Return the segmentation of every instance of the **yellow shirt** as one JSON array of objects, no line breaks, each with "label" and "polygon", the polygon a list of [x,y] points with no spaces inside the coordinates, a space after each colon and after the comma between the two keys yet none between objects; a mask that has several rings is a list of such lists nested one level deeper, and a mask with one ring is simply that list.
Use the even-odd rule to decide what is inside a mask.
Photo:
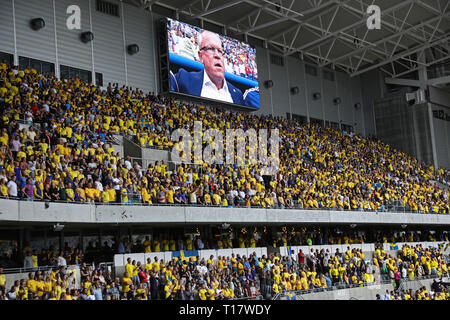
[{"label": "yellow shirt", "polygon": [[122,280],[122,282],[123,292],[126,293],[130,291],[130,284],[132,284],[132,280],[129,278],[124,277]]},{"label": "yellow shirt", "polygon": [[207,300],[206,295],[207,290],[203,289],[199,290],[199,296],[201,300]]}]

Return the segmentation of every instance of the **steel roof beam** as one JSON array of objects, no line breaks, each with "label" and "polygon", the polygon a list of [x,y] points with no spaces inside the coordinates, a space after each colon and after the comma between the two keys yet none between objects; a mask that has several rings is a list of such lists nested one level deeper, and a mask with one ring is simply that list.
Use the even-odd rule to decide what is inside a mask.
[{"label": "steel roof beam", "polygon": [[[439,19],[441,17],[434,17],[417,25],[413,26],[407,29],[403,30],[398,33],[395,33],[389,36],[379,40],[374,43],[358,49],[348,53],[336,58],[329,62],[330,63],[335,63],[338,61],[359,53],[366,49],[367,48],[371,47],[372,48],[376,47],[386,42],[402,35],[408,32],[411,32],[421,26],[425,24],[433,22]],[[446,15],[450,15],[450,12],[445,14]]]},{"label": "steel roof beam", "polygon": [[[405,35],[409,37],[415,41],[419,43],[422,43],[427,40],[426,38],[422,37],[415,33],[407,33],[403,35]],[[347,8],[349,11],[353,12],[356,16],[365,15],[365,12],[363,12],[350,6],[344,4],[343,7]],[[381,22],[384,25],[390,28],[394,31],[397,32],[401,31],[401,28],[386,21],[382,19]],[[402,22],[404,24],[406,21],[407,16]],[[426,25],[423,23],[421,23],[421,26]]]},{"label": "steel roof beam", "polygon": [[374,65],[367,67],[362,70],[360,70],[351,74],[352,77],[371,70],[384,65],[391,62],[403,57],[410,55],[417,52],[434,46],[434,45],[438,45],[443,42],[448,41],[450,40],[450,35],[446,37],[445,38],[434,41],[430,43],[426,43],[424,44],[411,49],[394,56],[391,58]]},{"label": "steel roof beam", "polygon": [[[368,17],[363,17],[358,21],[352,24],[342,28],[333,32],[329,32],[322,37],[302,46],[295,48],[295,50],[299,50],[312,49],[322,42],[337,36],[343,32],[354,29],[354,28],[366,23]],[[395,5],[389,8],[382,11],[381,16],[385,15],[389,13],[405,6],[416,0],[408,0],[406,1]],[[346,4],[342,2],[341,6],[345,6]]]},{"label": "steel roof beam", "polygon": [[230,2],[220,6],[213,8],[210,9],[194,15],[195,16],[192,16],[193,19],[200,18],[207,15],[223,10],[241,3],[247,1],[245,0],[236,0],[231,2]]},{"label": "steel roof beam", "polygon": [[436,86],[437,85],[450,83],[450,76],[446,76],[437,78],[429,79],[428,78],[427,84],[430,85]]}]

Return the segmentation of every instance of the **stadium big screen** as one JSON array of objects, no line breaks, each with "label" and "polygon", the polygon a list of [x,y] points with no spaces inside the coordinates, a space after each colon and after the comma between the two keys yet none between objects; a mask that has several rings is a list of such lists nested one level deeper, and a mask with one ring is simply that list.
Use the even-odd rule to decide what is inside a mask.
[{"label": "stadium big screen", "polygon": [[254,109],[260,109],[258,77],[255,48],[246,43],[172,19],[167,18],[167,26],[170,69],[170,91],[177,93],[200,97],[206,99],[248,107]]}]

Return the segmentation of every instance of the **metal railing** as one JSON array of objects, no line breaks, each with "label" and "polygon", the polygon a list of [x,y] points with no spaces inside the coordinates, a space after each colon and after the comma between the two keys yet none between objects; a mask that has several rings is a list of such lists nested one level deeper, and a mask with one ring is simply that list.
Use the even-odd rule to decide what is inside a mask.
[{"label": "metal railing", "polygon": [[[4,268],[3,270],[3,274],[10,274],[25,273],[41,271],[44,272],[49,271],[55,268],[59,268],[59,266],[55,265],[49,265],[47,266],[42,266],[27,268],[18,267],[16,268]],[[110,267],[112,273],[114,270],[114,262],[107,262],[91,263],[85,262],[87,267],[91,266],[95,267],[99,264],[106,267],[106,268]],[[64,267],[69,268],[79,267],[82,265],[80,264],[68,264]]]},{"label": "metal railing", "polygon": [[441,213],[413,211],[406,207],[394,207],[384,211],[372,210],[360,210],[349,209],[330,207],[308,208],[296,205],[296,200],[292,207],[272,206],[258,206],[232,205],[227,206],[210,204],[206,205],[195,203],[182,204],[174,203],[154,203],[150,204],[141,202],[141,198],[139,194],[135,194],[129,197],[129,202],[112,202],[104,203],[96,201],[92,203],[92,202],[54,200],[43,200],[34,198],[29,200],[27,197],[8,197],[0,196],[0,199],[26,201],[44,203],[56,203],[77,204],[103,206],[119,206],[123,205],[146,206],[164,206],[181,207],[179,206],[188,207],[200,207],[223,208],[241,208],[264,209],[273,209],[294,210],[325,211],[359,212],[361,213],[370,212],[380,214],[387,212],[388,213],[399,213],[422,214],[450,214],[448,213]]},{"label": "metal railing", "polygon": [[264,300],[263,296],[262,295],[259,295],[254,297],[249,297],[233,298],[232,300],[242,301],[249,300]]},{"label": "metal railing", "polygon": [[21,268],[23,267],[17,268],[4,268],[3,270],[3,274],[7,274],[26,273],[40,271],[48,271],[54,269],[52,268],[57,268],[59,267],[55,266],[51,265],[53,266],[43,266],[28,268]]},{"label": "metal railing", "polygon": [[295,290],[283,291],[276,294],[273,298],[273,300],[278,300],[282,298],[280,297],[286,296],[286,292],[299,296],[307,294],[339,290],[356,288],[376,286],[381,285],[394,283],[394,280],[385,280],[378,282],[373,282],[369,283],[365,282],[360,284],[348,284],[345,282],[334,283],[331,287],[321,288],[316,288],[305,290]]}]

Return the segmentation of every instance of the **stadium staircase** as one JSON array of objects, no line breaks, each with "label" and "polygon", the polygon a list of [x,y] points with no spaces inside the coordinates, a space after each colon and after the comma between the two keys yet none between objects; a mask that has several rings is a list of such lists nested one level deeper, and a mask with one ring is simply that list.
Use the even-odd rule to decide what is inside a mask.
[{"label": "stadium staircase", "polygon": [[450,191],[450,186],[441,182],[434,180],[429,180],[430,183],[434,185],[436,185],[440,188],[445,190]]},{"label": "stadium staircase", "polygon": [[175,170],[175,164],[172,160],[170,151],[165,149],[161,149],[156,147],[142,147],[139,145],[134,137],[126,135],[121,136],[123,142],[122,142],[124,154],[124,158],[130,156],[132,163],[137,162],[143,169],[147,168],[149,164],[153,164],[157,161],[164,161],[167,165],[169,170]]}]

